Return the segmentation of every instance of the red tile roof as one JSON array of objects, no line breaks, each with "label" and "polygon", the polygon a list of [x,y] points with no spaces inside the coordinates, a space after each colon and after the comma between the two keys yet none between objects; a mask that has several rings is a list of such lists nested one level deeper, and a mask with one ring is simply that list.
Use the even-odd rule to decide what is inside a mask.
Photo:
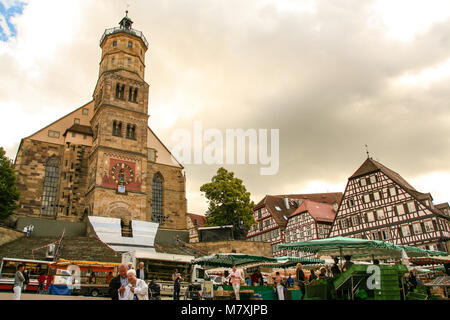
[{"label": "red tile roof", "polygon": [[[206,216],[202,215],[195,214],[189,213],[186,214],[190,217],[190,218],[195,227],[195,228],[202,227],[206,224]],[[197,223],[196,225],[194,221],[197,221]]]},{"label": "red tile roof", "polygon": [[336,216],[336,212],[333,210],[333,206],[329,204],[325,203],[321,203],[309,200],[304,200],[301,204],[290,216],[289,218],[291,218],[302,213],[307,212],[312,216],[314,220],[322,222],[333,222]]},{"label": "red tile roof", "polygon": [[[288,219],[297,209],[299,200],[309,200],[314,201],[318,203],[323,203],[331,205],[335,203],[339,204],[342,198],[343,194],[341,193],[319,193],[315,194],[300,194],[278,195],[266,195],[260,202],[255,205],[254,210],[255,211],[261,208],[265,207],[269,212],[275,221],[280,227],[284,227],[287,225]],[[285,202],[285,198],[289,198],[289,208],[286,208]],[[279,209],[278,211],[277,206]]]}]

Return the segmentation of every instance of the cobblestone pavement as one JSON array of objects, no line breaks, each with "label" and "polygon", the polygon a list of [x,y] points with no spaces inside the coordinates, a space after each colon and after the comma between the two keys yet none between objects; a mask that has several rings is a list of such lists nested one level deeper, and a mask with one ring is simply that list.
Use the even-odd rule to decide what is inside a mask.
[{"label": "cobblestone pavement", "polygon": [[[21,295],[21,300],[110,300],[110,298],[99,297],[93,298],[95,297],[79,296],[73,296],[51,295],[42,295],[25,293]],[[0,300],[12,300],[13,298],[13,293],[7,292],[0,292]],[[172,300],[172,298],[170,297],[161,297],[161,300]]]},{"label": "cobblestone pavement", "polygon": [[[99,298],[80,296],[73,296],[51,295],[45,295],[31,294],[25,293],[21,295],[21,300],[111,300],[108,298]],[[13,300],[13,293],[7,292],[0,292],[0,300]]]}]

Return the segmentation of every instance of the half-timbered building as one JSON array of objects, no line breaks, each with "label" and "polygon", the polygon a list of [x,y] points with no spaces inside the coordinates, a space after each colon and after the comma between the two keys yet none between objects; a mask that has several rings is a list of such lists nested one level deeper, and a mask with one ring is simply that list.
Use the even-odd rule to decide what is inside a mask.
[{"label": "half-timbered building", "polygon": [[397,173],[369,157],[349,179],[329,237],[340,236],[345,236],[387,241],[396,244],[403,244],[421,247],[426,249],[447,251],[450,238],[450,215],[448,209],[448,204],[441,204],[435,207],[431,194],[419,192]]},{"label": "half-timbered building", "polygon": [[[336,211],[338,206],[337,202],[333,205],[326,203],[322,203],[310,200],[299,200],[301,205],[289,216],[285,232],[285,238],[286,242],[293,242],[304,241],[327,238],[331,230],[332,225],[336,216]],[[290,252],[290,249],[286,254],[299,256],[301,253],[294,251]]]},{"label": "half-timbered building", "polygon": [[302,194],[280,195],[267,195],[254,207],[253,211],[254,217],[257,222],[247,233],[247,240],[254,241],[261,241],[270,242],[272,246],[272,256],[283,256],[287,254],[286,250],[282,250],[278,249],[278,245],[286,242],[285,233],[289,218],[301,206],[304,201],[310,200],[319,203],[324,203],[337,206],[341,199],[343,193],[321,193],[317,194]]}]

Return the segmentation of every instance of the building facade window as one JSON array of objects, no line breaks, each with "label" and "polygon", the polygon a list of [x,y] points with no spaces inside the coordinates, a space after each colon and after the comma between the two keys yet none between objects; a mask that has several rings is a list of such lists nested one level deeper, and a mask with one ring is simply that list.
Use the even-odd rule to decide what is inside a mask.
[{"label": "building facade window", "polygon": [[376,216],[378,220],[382,220],[385,219],[385,214],[383,209],[377,209],[376,212]]},{"label": "building facade window", "polygon": [[366,215],[367,219],[367,222],[374,222],[375,220],[374,212],[373,211],[369,211],[369,213],[368,211]]},{"label": "building facade window", "polygon": [[125,85],[123,84],[117,83],[116,86],[116,93],[115,97],[118,99],[120,99],[124,100]]},{"label": "building facade window", "polygon": [[156,162],[156,150],[154,149],[148,149],[148,161],[152,162]]},{"label": "building facade window", "polygon": [[415,212],[416,211],[416,207],[414,201],[411,201],[407,203],[408,212],[411,213]]},{"label": "building facade window", "polygon": [[411,231],[409,227],[410,226],[403,226],[401,227],[402,235],[405,236],[409,236],[411,235]]},{"label": "building facade window", "polygon": [[82,115],[89,115],[89,109],[85,108],[83,109],[82,110]]},{"label": "building facade window", "polygon": [[54,157],[47,161],[45,170],[44,187],[42,198],[42,209],[41,214],[47,216],[55,216],[57,207],[57,201],[56,199],[58,186],[59,174],[59,162],[58,158]]},{"label": "building facade window", "polygon": [[404,215],[405,213],[404,207],[403,204],[400,204],[395,207],[398,215]]},{"label": "building facade window", "polygon": [[60,134],[58,131],[54,131],[50,130],[48,132],[48,136],[52,138],[59,138]]},{"label": "building facade window", "polygon": [[127,127],[126,134],[126,138],[131,139],[136,139],[136,125],[128,124]]},{"label": "building facade window", "polygon": [[152,189],[152,222],[160,223],[162,222],[163,214],[163,178],[161,174],[157,172],[154,176],[153,180]]},{"label": "building facade window", "polygon": [[119,122],[115,120],[113,122],[113,128],[112,135],[121,137],[122,135],[122,122]]},{"label": "building facade window", "polygon": [[80,119],[79,118],[75,118],[74,120],[74,124],[80,124]]}]

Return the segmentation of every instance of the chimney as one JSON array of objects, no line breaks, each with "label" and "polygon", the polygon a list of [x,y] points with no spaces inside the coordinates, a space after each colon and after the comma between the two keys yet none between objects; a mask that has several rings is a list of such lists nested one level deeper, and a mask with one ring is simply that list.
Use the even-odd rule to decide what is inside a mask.
[{"label": "chimney", "polygon": [[284,203],[287,210],[289,210],[290,209],[289,200],[286,196],[283,200],[284,200]]}]

